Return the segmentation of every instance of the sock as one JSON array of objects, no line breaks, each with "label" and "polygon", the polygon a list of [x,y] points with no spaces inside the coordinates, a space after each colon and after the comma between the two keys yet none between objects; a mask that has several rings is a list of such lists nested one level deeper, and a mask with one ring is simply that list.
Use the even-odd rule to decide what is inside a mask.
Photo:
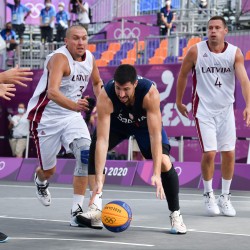
[{"label": "sock", "polygon": [[99,210],[102,210],[102,192],[98,194],[97,193],[94,200],[94,204],[96,205]]},{"label": "sock", "polygon": [[212,179],[208,181],[205,181],[203,178],[204,191],[204,195],[206,193],[213,192],[212,183],[213,179]]},{"label": "sock", "polygon": [[232,179],[230,180],[226,180],[222,178],[222,194],[229,194],[230,193],[229,189],[230,191],[230,187],[231,185]]},{"label": "sock", "polygon": [[171,168],[168,172],[162,172],[161,175],[162,183],[163,187],[166,197],[168,203],[168,207],[171,212],[177,211],[180,209],[179,202],[179,195],[178,197],[179,191],[179,181],[178,176],[173,166],[173,164]]},{"label": "sock", "polygon": [[84,195],[82,195],[74,194],[73,197],[72,211],[75,211],[79,208],[78,203],[82,209],[82,207],[84,199]]},{"label": "sock", "polygon": [[47,181],[48,180],[42,181],[40,181],[37,175],[36,179],[36,183],[39,185],[46,185]]},{"label": "sock", "polygon": [[93,191],[90,190],[89,193],[90,191],[90,199],[92,197]]}]

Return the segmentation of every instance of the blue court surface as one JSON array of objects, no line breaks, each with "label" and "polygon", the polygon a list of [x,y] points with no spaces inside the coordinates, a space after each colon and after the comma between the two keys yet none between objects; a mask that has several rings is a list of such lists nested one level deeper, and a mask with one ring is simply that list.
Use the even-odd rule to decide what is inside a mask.
[{"label": "blue court surface", "polygon": [[[236,217],[226,217],[222,216],[212,217],[205,216],[201,190],[185,189],[180,189],[180,202],[182,215],[188,230],[187,235],[173,235],[169,233],[170,223],[168,210],[166,201],[157,200],[155,196],[155,189],[151,187],[126,187],[106,185],[103,197],[104,204],[114,200],[122,200],[129,204],[133,213],[133,219],[129,228],[121,233],[112,233],[105,229],[97,230],[86,228],[74,228],[69,226],[70,212],[72,200],[72,186],[50,183],[50,191],[52,195],[52,203],[51,207],[45,207],[36,199],[34,183],[25,183],[1,181],[0,186],[0,230],[11,238],[5,243],[0,243],[0,249],[9,250],[76,250],[91,249],[95,250],[126,249],[170,249],[186,250],[205,249],[213,250],[221,249],[225,250],[234,249],[240,250],[250,249],[250,192],[232,191],[232,202],[237,212]],[[85,198],[84,210],[87,209],[89,198]]]}]

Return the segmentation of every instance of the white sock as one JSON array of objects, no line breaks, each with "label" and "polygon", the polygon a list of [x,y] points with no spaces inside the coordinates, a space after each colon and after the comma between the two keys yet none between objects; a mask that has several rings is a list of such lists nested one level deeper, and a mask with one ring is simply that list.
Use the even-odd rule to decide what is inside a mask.
[{"label": "white sock", "polygon": [[96,205],[99,210],[102,210],[102,192],[98,194],[97,193],[94,200],[94,204]]},{"label": "white sock", "polygon": [[231,185],[232,179],[230,180],[226,180],[222,178],[222,194],[229,194],[230,193],[229,189],[230,191],[230,187]]},{"label": "white sock", "polygon": [[212,179],[208,181],[205,181],[203,178],[204,192],[204,193],[213,192],[212,183],[213,179]]},{"label": "white sock", "polygon": [[84,199],[84,196],[82,195],[74,194],[73,197],[72,211],[74,211],[78,209],[79,208],[78,203],[80,206],[81,207],[82,207]]},{"label": "white sock", "polygon": [[37,175],[36,179],[36,183],[39,185],[46,185],[47,181],[48,180],[42,181],[40,181]]}]

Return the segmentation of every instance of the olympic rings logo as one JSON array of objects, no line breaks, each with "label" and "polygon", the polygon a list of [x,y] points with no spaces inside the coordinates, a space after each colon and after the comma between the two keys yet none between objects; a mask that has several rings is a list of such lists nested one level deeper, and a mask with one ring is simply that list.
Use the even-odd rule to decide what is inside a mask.
[{"label": "olympic rings logo", "polygon": [[[45,6],[45,5],[41,3],[38,3],[34,4],[30,2],[28,3],[26,3],[25,6],[31,10],[31,12],[30,17],[36,19],[34,18],[38,18],[40,15],[41,10],[46,7]],[[52,7],[55,8],[55,7],[52,3]]]},{"label": "olympic rings logo", "polygon": [[116,220],[114,217],[104,216],[104,222],[109,224],[113,224],[117,221]]},{"label": "olympic rings logo", "polygon": [[6,162],[2,161],[0,163],[0,171],[4,169],[5,167],[5,163]]},{"label": "olympic rings logo", "polygon": [[137,38],[139,39],[141,31],[140,30],[138,27],[135,27],[131,30],[130,28],[126,28],[122,30],[123,29],[117,28],[114,32],[114,38],[117,39],[123,38],[127,39],[132,38]]}]

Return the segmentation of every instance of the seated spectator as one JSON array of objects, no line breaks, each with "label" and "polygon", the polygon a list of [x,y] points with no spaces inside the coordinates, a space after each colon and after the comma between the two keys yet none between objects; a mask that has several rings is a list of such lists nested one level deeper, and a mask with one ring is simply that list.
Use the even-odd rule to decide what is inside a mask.
[{"label": "seated spectator", "polygon": [[19,103],[18,108],[18,114],[13,116],[10,115],[8,118],[10,123],[9,124],[9,128],[11,131],[11,137],[9,140],[13,156],[16,157],[22,158],[25,150],[26,149],[27,137],[29,134],[29,121],[26,119],[25,112],[26,111],[25,106],[23,103]]},{"label": "seated spectator", "polygon": [[17,43],[16,38],[16,34],[14,30],[13,31],[11,22],[8,22],[7,24],[6,22],[5,29],[2,30],[0,34],[1,34],[2,38],[4,39],[6,43],[6,47],[7,51],[12,51],[16,49],[17,49],[18,44]]},{"label": "seated spectator", "polygon": [[17,34],[21,45],[23,42],[23,34],[25,30],[25,22],[26,18],[30,15],[31,11],[31,10],[19,2],[22,2],[19,0],[14,0],[14,2],[15,4],[6,3],[6,6],[10,8],[11,10],[11,18],[12,26],[15,31]]},{"label": "seated spectator", "polygon": [[160,10],[161,14],[161,19],[162,23],[160,27],[160,34],[161,36],[170,35],[172,33],[173,29],[173,22],[175,19],[175,11],[174,13],[171,9],[171,2],[172,1],[169,0],[165,1],[165,6]]},{"label": "seated spectator", "polygon": [[43,43],[46,42],[52,42],[53,40],[53,35],[54,21],[56,14],[55,10],[51,4],[51,0],[45,0],[45,8],[42,9],[40,15],[40,22],[41,36],[41,40]]},{"label": "seated spectator", "polygon": [[56,40],[57,42],[61,42],[65,40],[64,39],[66,35],[66,31],[69,25],[70,21],[69,15],[67,11],[64,10],[65,6],[66,5],[62,2],[59,2],[58,7],[58,11],[56,15],[56,25],[57,31]]}]

